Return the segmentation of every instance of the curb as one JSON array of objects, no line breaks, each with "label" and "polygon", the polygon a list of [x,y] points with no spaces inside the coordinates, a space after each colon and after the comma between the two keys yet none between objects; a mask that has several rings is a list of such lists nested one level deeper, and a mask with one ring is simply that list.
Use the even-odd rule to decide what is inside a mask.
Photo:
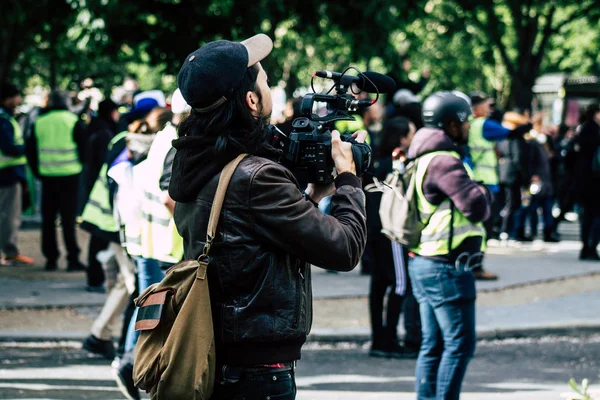
[{"label": "curb", "polygon": [[[107,294],[102,294],[103,298],[101,300],[75,303],[60,302],[55,304],[20,304],[0,303],[0,311],[35,310],[70,309],[93,307],[101,308],[104,304]],[[481,288],[477,289],[477,293],[498,293],[507,290],[521,289],[538,285],[542,285],[581,278],[600,276],[600,271],[591,271],[580,274],[568,276],[563,276],[520,283],[509,284],[505,286],[494,288]],[[332,296],[330,297],[312,296],[314,301],[329,300],[368,299],[368,293],[359,295],[353,294]]]},{"label": "curb", "polygon": [[[477,341],[486,341],[514,339],[538,338],[552,336],[587,336],[600,333],[600,324],[577,323],[572,325],[545,326],[501,329],[477,329]],[[0,331],[0,343],[15,342],[40,342],[83,341],[90,333],[88,332],[69,332],[43,333],[32,331]],[[370,341],[370,328],[349,328],[347,329],[316,329],[307,337],[307,343],[341,343],[345,342],[358,343],[365,343]]]},{"label": "curb", "polygon": [[[482,328],[476,329],[477,339],[479,341],[532,338],[539,338],[547,336],[587,336],[600,333],[600,324],[578,323],[570,325],[541,326],[507,328],[495,329]],[[370,341],[371,335],[370,329],[363,328],[359,329],[316,329],[307,337],[307,342],[335,343],[344,342],[349,342],[364,343]]]}]

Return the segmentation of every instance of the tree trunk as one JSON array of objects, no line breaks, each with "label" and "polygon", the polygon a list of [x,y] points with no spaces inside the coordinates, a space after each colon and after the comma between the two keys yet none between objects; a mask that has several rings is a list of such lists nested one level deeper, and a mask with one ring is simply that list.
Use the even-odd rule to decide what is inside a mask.
[{"label": "tree trunk", "polygon": [[533,93],[532,89],[537,75],[537,71],[529,71],[518,77],[512,77],[511,88],[509,103],[510,106],[519,108],[523,110],[532,110]]},{"label": "tree trunk", "polygon": [[0,48],[0,84],[9,81],[11,69],[15,59],[14,54],[13,56],[15,45],[15,40],[14,35],[15,29],[14,25],[10,24],[6,24],[0,28],[0,38],[2,45]]},{"label": "tree trunk", "polygon": [[49,49],[49,85],[51,90],[54,91],[57,87],[57,75],[56,52],[56,38],[53,28],[50,32]]}]

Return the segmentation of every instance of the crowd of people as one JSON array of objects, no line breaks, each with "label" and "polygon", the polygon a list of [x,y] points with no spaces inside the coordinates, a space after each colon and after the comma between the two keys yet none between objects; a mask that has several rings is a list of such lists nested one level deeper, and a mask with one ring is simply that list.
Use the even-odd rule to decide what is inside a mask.
[{"label": "crowd of people", "polygon": [[[129,103],[108,98],[95,102],[52,91],[44,105],[17,119],[15,113],[22,99],[18,87],[3,83],[0,94],[0,239],[3,265],[34,262],[19,252],[17,236],[24,200],[28,201],[28,173],[41,182],[41,247],[46,271],[57,271],[60,257],[56,236],[58,214],[67,252],[67,271],[87,271],[87,290],[109,294],[82,347],[112,360],[118,386],[128,398],[140,398],[133,380],[134,351],[139,334],[135,326],[137,310],[132,300],[164,277],[167,270],[183,260],[200,257],[220,170],[239,154],[250,154],[235,170],[224,206],[208,270],[217,355],[215,398],[237,398],[238,394],[259,392],[294,399],[293,370],[311,325],[310,264],[334,271],[352,270],[361,261],[361,272],[371,275],[369,302],[372,331],[371,357],[418,358],[416,390],[423,399],[450,394],[458,398],[461,382],[475,347],[475,279],[490,280],[499,278],[484,268],[486,241],[492,239],[526,242],[537,237],[539,215],[543,222],[542,240],[558,242],[557,227],[569,210],[581,211],[582,260],[600,260],[596,248],[600,239],[600,206],[596,205],[600,176],[600,109],[596,103],[586,109],[579,127],[543,126],[543,115],[526,110],[499,111],[493,98],[481,93],[439,92],[421,101],[418,94],[428,82],[428,70],[417,83],[409,80],[410,61],[405,59],[403,74],[393,75],[398,90],[387,94],[386,104],[377,103],[361,112],[353,122],[337,122],[334,128],[372,145],[372,170],[361,179],[357,177],[351,147],[334,132],[332,155],[338,174],[333,185],[299,184],[291,172],[276,162],[279,152],[264,142],[264,128],[270,121],[272,106],[267,76],[259,62],[271,52],[272,41],[262,34],[241,43],[218,41],[203,46],[186,58],[169,105],[163,92],[130,90]],[[390,240],[381,231],[378,182],[413,159],[421,159],[417,172],[419,212],[428,217],[420,245],[410,248]],[[76,230],[77,220],[89,234],[87,266],[80,261]],[[290,100],[287,120],[273,121],[288,133],[300,100]],[[123,328],[116,351],[111,333],[121,321]],[[406,336],[400,341],[397,328],[403,312]],[[269,386],[272,380],[292,378],[288,386]],[[94,93],[88,81],[81,92]]]}]

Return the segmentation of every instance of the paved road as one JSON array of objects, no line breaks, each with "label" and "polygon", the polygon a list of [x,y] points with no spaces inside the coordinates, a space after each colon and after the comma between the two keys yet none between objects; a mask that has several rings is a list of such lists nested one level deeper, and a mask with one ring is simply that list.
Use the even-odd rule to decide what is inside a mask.
[{"label": "paved road", "polygon": [[[476,356],[469,368],[461,399],[472,400],[512,399],[519,400],[547,400],[564,398],[569,391],[567,383],[571,377],[578,379],[589,378],[592,383],[598,382],[600,366],[600,335],[584,338],[551,338],[479,342]],[[90,357],[73,342],[48,343],[6,343],[0,345],[3,360],[0,369],[0,399],[122,399],[113,382],[106,360]],[[314,344],[307,345],[297,370],[298,400],[415,399],[412,391],[415,360],[386,360],[369,358],[365,347],[350,343],[331,346]]]}]

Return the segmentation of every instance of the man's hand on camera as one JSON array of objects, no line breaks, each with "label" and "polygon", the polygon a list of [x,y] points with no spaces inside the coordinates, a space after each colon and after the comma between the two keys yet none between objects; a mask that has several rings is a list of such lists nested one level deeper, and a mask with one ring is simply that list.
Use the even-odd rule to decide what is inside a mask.
[{"label": "man's hand on camera", "polygon": [[[332,133],[332,157],[338,174],[341,174],[345,172],[349,172],[356,175],[356,168],[353,157],[352,150],[352,144],[347,142],[342,142],[340,134],[336,129]],[[367,135],[367,131],[361,130],[356,132],[352,135],[357,142],[364,143]]]}]

